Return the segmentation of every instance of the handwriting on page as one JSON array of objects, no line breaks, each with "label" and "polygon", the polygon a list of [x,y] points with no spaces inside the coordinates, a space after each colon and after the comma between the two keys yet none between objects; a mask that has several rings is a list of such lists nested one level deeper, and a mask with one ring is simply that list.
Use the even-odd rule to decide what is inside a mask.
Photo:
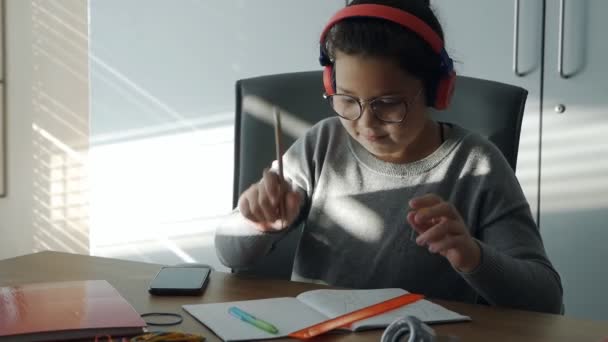
[{"label": "handwriting on page", "polygon": [[336,317],[374,304],[408,293],[401,289],[383,289],[374,291],[366,290],[319,290],[306,292],[298,296],[298,299],[322,313],[331,318]]}]

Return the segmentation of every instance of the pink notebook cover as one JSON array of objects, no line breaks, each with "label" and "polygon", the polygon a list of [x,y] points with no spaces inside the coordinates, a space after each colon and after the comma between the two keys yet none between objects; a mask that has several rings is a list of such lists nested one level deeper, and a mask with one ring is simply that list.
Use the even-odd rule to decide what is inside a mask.
[{"label": "pink notebook cover", "polygon": [[9,336],[28,335],[34,340],[44,340],[43,335],[56,336],[60,331],[63,338],[73,337],[94,336],[108,332],[131,334],[142,333],[146,324],[140,316],[128,302],[105,280],[80,281],[41,283],[10,287],[0,287],[0,341]]}]

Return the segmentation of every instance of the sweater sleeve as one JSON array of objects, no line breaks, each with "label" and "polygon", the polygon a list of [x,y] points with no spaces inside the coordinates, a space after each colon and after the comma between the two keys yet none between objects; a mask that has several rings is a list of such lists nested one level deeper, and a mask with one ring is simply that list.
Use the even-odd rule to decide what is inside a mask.
[{"label": "sweater sleeve", "polygon": [[276,233],[265,233],[256,229],[252,223],[242,216],[238,209],[236,209],[226,217],[216,229],[215,240],[215,244],[216,252],[220,261],[226,266],[230,268],[243,268],[249,266],[257,259],[269,253],[275,244],[286,234],[287,230]]},{"label": "sweater sleeve", "polygon": [[[528,219],[523,217],[528,209],[520,208],[511,214],[511,218],[505,218],[491,226],[485,227],[486,231],[481,239],[477,240],[481,250],[481,263],[477,269],[470,273],[462,273],[464,279],[486,300],[493,305],[504,306],[543,312],[562,313],[562,299],[563,291],[559,275],[546,257],[542,244],[536,233],[533,222],[524,223]],[[502,233],[506,230],[518,230],[517,235]],[[524,227],[529,227],[528,232]]]},{"label": "sweater sleeve", "polygon": [[[309,208],[309,203],[314,187],[312,175],[314,174],[314,164],[311,160],[312,156],[311,148],[314,144],[316,130],[314,126],[306,135],[299,139],[288,149],[283,158],[285,179],[291,184],[293,190],[300,192],[303,196],[303,200],[298,217],[291,226],[279,232],[273,233],[260,232],[251,222],[242,216],[238,209],[234,209],[230,214],[225,217],[217,228],[215,236],[215,244],[216,252],[221,262],[226,266],[232,268],[241,268],[249,266],[258,259],[268,254],[273,248],[290,230],[300,226],[305,219]],[[277,172],[278,168],[275,160],[270,171]]]},{"label": "sweater sleeve", "polygon": [[216,253],[220,261],[226,266],[232,268],[244,268],[251,265],[258,259],[268,254],[274,247],[286,234],[300,225],[303,220],[308,206],[306,193],[300,188],[295,189],[303,195],[303,201],[297,218],[290,226],[279,232],[263,232],[257,229],[254,224],[243,216],[238,209],[234,209],[230,214],[225,217],[216,229],[215,238],[215,243]]},{"label": "sweater sleeve", "polygon": [[498,157],[491,158],[491,170],[486,177],[479,200],[480,204],[478,208],[480,210],[479,225],[473,232],[481,251],[481,264],[471,273],[460,273],[464,278],[489,304],[529,310],[554,313],[561,313],[563,309],[562,299],[563,293],[560,277],[547,257],[539,230],[532,217],[530,209],[519,183],[511,169],[497,149],[493,154]]}]

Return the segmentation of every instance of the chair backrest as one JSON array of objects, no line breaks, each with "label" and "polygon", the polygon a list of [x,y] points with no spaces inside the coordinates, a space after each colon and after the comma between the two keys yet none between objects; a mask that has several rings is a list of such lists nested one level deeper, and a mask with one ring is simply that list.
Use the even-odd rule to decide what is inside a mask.
[{"label": "chair backrest", "polygon": [[[312,71],[263,76],[239,80],[236,85],[235,157],[233,206],[237,206],[238,196],[252,184],[258,181],[264,168],[268,167],[275,158],[275,146],[271,112],[272,106],[276,106],[288,115],[283,120],[284,126],[283,142],[285,150],[304,130],[290,129],[290,125],[299,127],[312,126],[321,119],[334,115],[331,109],[323,98],[322,71]],[[467,77],[457,76],[455,93],[450,106],[447,110],[433,113],[434,118],[440,121],[454,123],[484,136],[494,143],[502,152],[511,166],[515,171],[522,118],[528,91],[522,88],[497,82]],[[290,278],[295,251],[301,230],[297,229],[280,242],[270,254],[246,270],[234,271],[273,277]]]}]

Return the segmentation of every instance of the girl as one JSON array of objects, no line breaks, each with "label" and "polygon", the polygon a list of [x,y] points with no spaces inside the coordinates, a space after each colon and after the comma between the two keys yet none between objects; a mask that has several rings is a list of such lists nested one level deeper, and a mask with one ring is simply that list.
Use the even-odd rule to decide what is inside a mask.
[{"label": "girl", "polygon": [[562,289],[560,279],[547,257],[528,204],[512,170],[498,149],[485,139],[458,126],[432,121],[427,107],[445,108],[449,100],[451,83],[454,76],[449,58],[443,47],[443,32],[427,1],[385,0],[355,0],[334,16],[321,36],[321,61],[326,67],[325,77],[326,97],[337,116],[321,121],[291,147],[284,156],[286,181],[282,181],[274,171],[265,171],[262,178],[241,195],[238,209],[216,233],[216,248],[221,261],[228,267],[243,267],[269,252],[290,228],[305,224],[296,254],[292,279],[319,282],[337,286],[356,288],[399,287],[431,297],[557,313],[562,308]]}]

